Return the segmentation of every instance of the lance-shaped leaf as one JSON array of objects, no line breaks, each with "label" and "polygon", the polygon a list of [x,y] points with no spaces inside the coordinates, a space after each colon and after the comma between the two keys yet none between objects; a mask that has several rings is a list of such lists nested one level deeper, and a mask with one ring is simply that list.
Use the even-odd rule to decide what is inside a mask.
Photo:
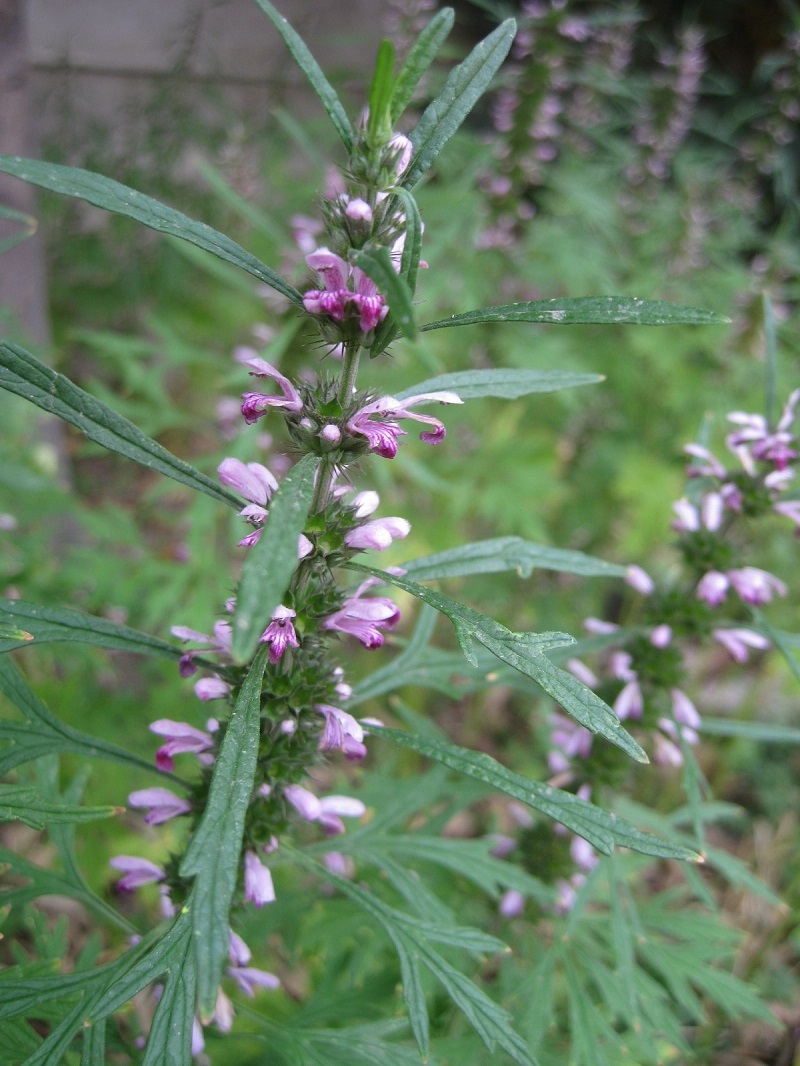
[{"label": "lance-shaped leaf", "polygon": [[105,1066],[106,1061],[106,1045],[105,1041],[106,1029],[106,1022],[103,1020],[85,1028],[83,1032],[83,1040],[81,1052],[81,1066]]},{"label": "lance-shaped leaf", "polygon": [[229,914],[237,881],[245,817],[252,793],[260,735],[261,688],[269,647],[262,645],[245,679],[228,723],[214,768],[206,807],[201,821],[189,844],[180,867],[181,876],[196,878],[192,893],[194,901],[192,912],[200,1014],[203,1019],[211,1019],[224,963],[229,951]]},{"label": "lance-shaped leaf", "polygon": [[626,577],[627,567],[606,562],[575,550],[559,549],[526,541],[518,537],[504,537],[475,542],[401,564],[407,576],[420,581],[425,581],[505,571],[515,571],[523,578],[529,577],[536,568],[589,576]]},{"label": "lance-shaped leaf", "polygon": [[580,297],[576,298],[551,299],[482,308],[425,324],[420,327],[421,331],[484,323],[511,322],[527,322],[572,325],[578,324],[699,325],[728,323],[729,319],[714,312],[665,302],[626,297]]},{"label": "lance-shaped leaf", "polygon": [[83,733],[56,718],[30,689],[10,656],[0,656],[0,690],[21,712],[30,724],[21,724],[0,719],[0,738],[10,742],[8,747],[0,751],[0,774],[4,774],[17,765],[54,752],[70,752],[84,756],[125,763],[156,773],[154,765],[126,749]]},{"label": "lance-shaped leaf", "polygon": [[398,187],[394,193],[403,205],[406,223],[405,232],[405,240],[402,251],[399,274],[405,281],[412,296],[415,292],[421,252],[422,224],[418,208],[414,198],[408,190]]},{"label": "lance-shaped leaf", "polygon": [[0,155],[0,170],[50,191],[80,199],[106,210],[129,217],[153,229],[185,240],[242,269],[285,296],[296,305],[302,307],[302,295],[281,276],[225,235],[142,193],[111,179],[87,170],[13,156]]},{"label": "lance-shaped leaf", "polygon": [[388,40],[383,40],[379,47],[374,76],[369,95],[369,107],[367,119],[367,140],[370,145],[378,146],[386,143],[392,136],[392,120],[390,106],[394,81],[395,51],[393,44]]},{"label": "lance-shaped leaf", "polygon": [[494,620],[440,593],[401,577],[350,562],[349,568],[375,576],[404,590],[447,616],[453,623],[460,646],[468,661],[477,666],[474,642],[479,643],[499,659],[531,679],[558,703],[572,717],[591,732],[601,735],[640,762],[649,762],[646,753],[624,728],[614,711],[578,679],[554,665],[545,654],[550,649],[574,643],[573,638],[563,633],[520,634],[512,632]]},{"label": "lance-shaped leaf", "polygon": [[508,53],[516,31],[516,22],[509,18],[491,34],[476,46],[467,58],[451,72],[440,95],[429,104],[410,137],[414,147],[414,154],[402,183],[406,188],[413,188],[433,163],[441,150],[458,129],[477,101],[483,94]]},{"label": "lance-shaped leaf", "polygon": [[520,370],[501,368],[463,371],[438,376],[415,385],[397,394],[397,399],[407,399],[420,394],[435,391],[455,391],[462,399],[493,398],[514,399],[534,393],[543,393],[601,382],[606,379],[601,375],[554,370]]},{"label": "lance-shaped leaf", "polygon": [[17,626],[5,623],[0,623],[0,642],[9,641],[22,645],[34,639],[33,634],[26,631],[22,630]]},{"label": "lance-shaped leaf", "polygon": [[392,742],[441,763],[455,771],[483,782],[531,807],[585,839],[600,852],[610,855],[614,847],[625,847],[654,857],[701,861],[697,852],[683,845],[663,840],[643,831],[616,815],[605,811],[569,792],[531,780],[508,769],[488,755],[446,743],[440,740],[383,727],[370,730],[374,737],[384,737]]},{"label": "lance-shaped leaf", "polygon": [[108,450],[167,476],[218,501],[239,509],[242,502],[220,487],[216,482],[177,457],[144,433],[135,425],[80,388],[67,378],[48,367],[22,348],[0,341],[0,387],[25,398],[42,409],[72,424],[90,439]]},{"label": "lance-shaped leaf", "polygon": [[142,1066],[184,1066],[191,1061],[192,1041],[196,991],[195,955],[191,937],[187,936],[176,946],[169,961],[166,980],[150,1030]]},{"label": "lance-shaped leaf", "polygon": [[28,634],[22,638],[0,638],[0,652],[10,651],[18,647],[31,646],[31,640],[36,644],[68,641],[91,644],[101,647],[137,654],[157,655],[176,660],[183,654],[180,648],[156,637],[71,608],[45,606],[20,600],[0,599],[0,622],[15,627],[19,624]]},{"label": "lance-shaped leaf", "polygon": [[442,44],[451,31],[454,19],[454,10],[448,7],[439,11],[423,29],[409,51],[405,61],[395,81],[391,102],[392,123],[396,123],[412,99],[414,92],[423,76],[434,60]]},{"label": "lance-shaped leaf", "polygon": [[277,492],[270,501],[269,517],[258,541],[249,551],[243,566],[233,624],[233,657],[242,663],[249,660],[275,609],[279,605],[297,566],[299,538],[304,528],[312,500],[317,459],[312,455],[306,455],[283,479]]},{"label": "lance-shaped leaf", "polygon": [[259,6],[270,19],[280,34],[293,58],[306,76],[312,88],[322,103],[339,135],[347,152],[351,153],[353,142],[353,131],[346,113],[335,91],[300,36],[268,0],[256,0]]},{"label": "lance-shaped leaf", "polygon": [[91,807],[53,802],[38,794],[35,788],[23,786],[0,785],[0,821],[7,822],[16,820],[39,831],[49,824],[81,823],[111,817],[124,811],[123,807],[106,806],[102,807]]},{"label": "lance-shaped leaf", "polygon": [[395,324],[406,337],[414,339],[416,335],[416,328],[411,300],[412,295],[407,284],[394,268],[388,249],[382,247],[371,250],[362,250],[354,256],[354,263],[375,282],[380,293],[385,296]]}]

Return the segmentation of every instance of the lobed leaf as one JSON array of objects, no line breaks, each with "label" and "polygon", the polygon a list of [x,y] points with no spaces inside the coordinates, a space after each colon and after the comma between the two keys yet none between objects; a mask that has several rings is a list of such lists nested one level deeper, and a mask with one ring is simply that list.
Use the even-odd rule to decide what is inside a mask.
[{"label": "lobed leaf", "polygon": [[154,765],[134,753],[73,728],[54,716],[29,687],[10,656],[0,656],[0,690],[21,712],[30,724],[26,725],[4,721],[0,722],[0,737],[10,741],[10,746],[0,752],[0,775],[22,763],[52,752],[71,752],[84,756],[126,763],[153,773],[158,772]]},{"label": "lobed leaf", "polygon": [[111,817],[122,812],[125,808],[111,806],[91,807],[53,802],[38,794],[35,788],[16,785],[0,785],[0,822],[19,821],[37,830],[43,829],[46,824],[59,823],[81,823]]},{"label": "lobed leaf", "polygon": [[588,841],[600,852],[610,855],[615,845],[656,857],[700,861],[695,851],[683,845],[662,840],[637,828],[617,815],[604,811],[566,791],[530,780],[504,767],[490,756],[427,737],[423,737],[386,727],[373,729],[372,736],[382,736],[394,743],[437,761],[455,771],[483,782],[522,802],[557,822]]},{"label": "lobed leaf", "polygon": [[423,393],[447,390],[457,392],[461,399],[492,398],[514,399],[534,393],[543,393],[601,382],[606,379],[601,375],[554,370],[520,370],[501,368],[497,369],[479,369],[440,375],[411,387],[396,395],[401,401]]},{"label": "lobed leaf", "polygon": [[349,568],[375,576],[404,590],[449,617],[454,626],[457,638],[467,660],[474,666],[479,665],[473,642],[481,644],[496,657],[532,680],[559,703],[566,713],[592,732],[601,735],[640,762],[649,762],[646,753],[624,728],[616,714],[590,689],[572,675],[558,668],[544,655],[547,650],[574,643],[573,637],[559,633],[523,634],[514,633],[492,619],[440,593],[403,578],[355,563],[349,563]]},{"label": "lobed leaf", "polygon": [[609,563],[578,551],[554,548],[529,542],[517,537],[503,537],[476,542],[401,564],[407,576],[422,581],[515,570],[522,578],[530,577],[535,568],[591,576],[626,577],[627,567]]},{"label": "lobed leaf", "polygon": [[410,339],[414,339],[416,335],[416,328],[411,300],[412,295],[408,285],[395,269],[388,248],[382,247],[377,249],[359,251],[354,257],[355,264],[374,281],[380,291],[385,297],[390,308],[394,323],[404,335]]},{"label": "lobed leaf", "polygon": [[451,31],[454,20],[454,12],[452,8],[446,7],[439,11],[423,29],[409,51],[405,61],[395,81],[391,103],[392,122],[396,123],[412,99],[419,82],[433,62],[442,44]]},{"label": "lobed leaf", "polygon": [[571,325],[579,324],[698,325],[728,323],[729,319],[717,313],[662,301],[651,301],[627,297],[581,297],[577,298],[551,299],[494,306],[455,315],[420,326],[421,331],[482,323],[515,322],[547,323]]},{"label": "lobed leaf", "polygon": [[245,816],[252,792],[260,738],[261,687],[269,649],[262,644],[242,686],[226,730],[214,768],[206,807],[200,823],[189,844],[180,866],[181,876],[194,877],[192,918],[200,1016],[208,1020],[213,1014],[224,963],[229,951],[229,914],[238,877]]},{"label": "lobed leaf", "polygon": [[0,341],[0,388],[21,396],[47,412],[73,425],[90,439],[108,450],[140,464],[238,510],[242,502],[189,464],[175,456],[129,421],[18,346]]},{"label": "lobed leaf", "polygon": [[283,479],[276,494],[271,498],[268,520],[257,543],[250,548],[244,562],[233,620],[232,655],[238,662],[246,662],[252,657],[259,639],[267,626],[274,610],[280,603],[298,564],[298,540],[305,526],[312,500],[317,458],[307,454]]},{"label": "lobed leaf", "polygon": [[509,18],[474,48],[467,58],[451,72],[440,95],[429,104],[410,137],[414,147],[414,155],[401,183],[408,189],[413,188],[433,163],[448,140],[454,135],[476,103],[486,90],[510,49],[516,30],[516,22]]},{"label": "lobed leaf", "polygon": [[192,1031],[194,1020],[196,985],[195,956],[191,937],[187,936],[175,947],[166,972],[166,979],[150,1029],[142,1066],[186,1066],[192,1059]]},{"label": "lobed leaf", "polygon": [[346,113],[335,91],[300,36],[268,0],[256,0],[259,6],[275,26],[295,61],[307,78],[312,88],[327,112],[348,154],[353,150],[353,131]]},{"label": "lobed leaf", "polygon": [[0,171],[11,175],[50,191],[86,201],[100,208],[128,217],[153,229],[185,240],[242,269],[285,296],[296,305],[302,307],[302,295],[282,277],[228,237],[204,223],[199,222],[160,202],[112,179],[83,169],[0,154]]}]

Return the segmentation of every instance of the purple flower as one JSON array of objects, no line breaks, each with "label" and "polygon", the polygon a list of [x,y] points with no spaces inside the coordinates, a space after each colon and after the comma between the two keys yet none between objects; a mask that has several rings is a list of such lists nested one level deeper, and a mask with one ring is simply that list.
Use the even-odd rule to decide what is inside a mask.
[{"label": "purple flower", "polygon": [[228,967],[227,974],[234,979],[242,991],[250,998],[254,998],[257,988],[275,989],[280,987],[280,979],[272,973],[251,967]]},{"label": "purple flower", "polygon": [[145,884],[163,881],[166,876],[165,871],[147,860],[137,857],[121,855],[111,859],[109,863],[112,867],[123,872],[124,876],[119,880],[118,887],[124,891],[131,891]]},{"label": "purple flower", "polygon": [[613,709],[621,720],[631,718],[638,719],[642,717],[644,703],[643,696],[638,680],[630,680],[621,690],[613,704]]},{"label": "purple flower", "polygon": [[[174,770],[173,756],[183,753],[194,753],[199,757],[211,747],[213,739],[210,733],[197,729],[187,724],[167,719],[161,719],[151,723],[149,729],[157,735],[167,737],[167,742],[157,751],[155,759],[156,766],[163,771],[170,772]],[[207,756],[200,761],[204,761],[211,757]]]},{"label": "purple flower", "polygon": [[768,572],[754,567],[745,567],[740,569],[727,571],[727,575],[733,588],[742,600],[746,603],[757,606],[770,602],[774,594],[784,596],[787,592],[787,586],[776,577]]},{"label": "purple flower", "polygon": [[399,621],[400,613],[397,607],[390,599],[383,597],[362,598],[364,591],[378,583],[377,579],[370,578],[359,586],[353,595],[349,597],[338,611],[324,619],[322,624],[323,628],[353,635],[369,650],[382,646],[384,638],[381,629],[393,627]]},{"label": "purple flower", "polygon": [[191,804],[168,789],[159,787],[155,787],[132,792],[127,800],[132,807],[149,809],[144,819],[148,825],[157,825],[179,815],[187,813],[191,810]]},{"label": "purple flower", "polygon": [[503,917],[508,918],[518,917],[523,913],[525,904],[525,899],[522,893],[517,890],[509,889],[503,895],[500,900],[499,907],[499,912]]},{"label": "purple flower", "polygon": [[724,601],[731,583],[725,573],[713,570],[705,574],[696,587],[696,595],[712,607],[717,607]]},{"label": "purple flower", "polygon": [[395,539],[402,539],[407,536],[411,528],[410,524],[406,519],[399,517],[388,517],[380,519],[375,519],[349,531],[345,535],[345,544],[351,548],[367,550],[383,550],[389,547]]},{"label": "purple flower", "polygon": [[763,650],[770,646],[769,640],[760,634],[744,628],[737,628],[723,629],[719,628],[712,630],[712,635],[730,654],[735,661],[741,663],[747,661],[750,649]]},{"label": "purple flower", "polygon": [[429,415],[422,415],[410,409],[418,404],[437,402],[444,404],[460,404],[464,402],[453,392],[434,392],[419,395],[402,401],[391,397],[383,397],[369,403],[360,409],[347,421],[346,428],[352,433],[365,436],[371,451],[385,458],[394,458],[397,452],[397,441],[407,433],[397,425],[398,420],[408,418],[431,426],[433,428],[420,434],[420,439],[430,444],[438,444],[445,438],[446,430],[441,421]]},{"label": "purple flower", "polygon": [[219,480],[224,485],[232,488],[247,500],[263,509],[271,496],[278,487],[277,480],[265,466],[256,462],[246,464],[235,458],[230,457],[223,460],[218,467]]},{"label": "purple flower", "polygon": [[271,874],[269,870],[252,850],[246,850],[244,864],[244,894],[245,902],[251,902],[257,907],[261,908],[265,904],[273,902],[276,898]]},{"label": "purple flower", "polygon": [[341,750],[347,758],[357,760],[363,758],[366,754],[366,749],[363,743],[364,733],[362,726],[348,713],[331,705],[317,704],[314,709],[325,717],[325,723],[323,733],[319,746],[320,750],[331,750],[335,748]]},{"label": "purple flower", "polygon": [[224,698],[232,691],[232,686],[220,678],[215,676],[202,679],[197,682],[194,687],[194,691],[198,698],[204,702]]},{"label": "purple flower", "polygon": [[[358,317],[361,331],[368,334],[386,317],[388,310],[384,297],[379,293],[374,282],[359,268],[351,268],[347,262],[323,246],[306,257],[307,264],[319,274],[324,288],[307,291],[303,297],[304,308],[311,314],[327,314],[336,322],[344,321],[350,307]],[[348,287],[352,280],[353,288]]]},{"label": "purple flower", "polygon": [[301,816],[308,821],[317,821],[322,811],[320,800],[313,793],[299,785],[294,784],[286,786],[284,790],[284,795]]},{"label": "purple flower", "polygon": [[291,619],[296,617],[296,612],[280,604],[272,614],[272,619],[259,641],[270,645],[269,659],[272,664],[276,664],[289,646],[296,648],[300,646]]},{"label": "purple flower", "polygon": [[626,583],[641,594],[647,596],[651,594],[655,589],[655,585],[652,579],[642,568],[636,565],[632,565],[627,568],[627,572],[625,578]]},{"label": "purple flower", "polygon": [[281,390],[282,395],[266,394],[251,392],[243,394],[242,413],[247,424],[253,424],[271,408],[281,409],[289,413],[296,414],[302,412],[303,406],[301,397],[290,381],[275,368],[250,349],[245,348],[237,350],[237,359],[249,368],[252,376],[269,378],[275,381]]}]

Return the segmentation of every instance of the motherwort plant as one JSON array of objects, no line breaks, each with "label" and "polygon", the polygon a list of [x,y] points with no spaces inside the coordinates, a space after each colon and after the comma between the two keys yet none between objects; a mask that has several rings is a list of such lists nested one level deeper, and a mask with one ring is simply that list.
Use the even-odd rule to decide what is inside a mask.
[{"label": "motherwort plant", "polygon": [[[381,926],[397,951],[410,1027],[422,1056],[429,1051],[429,1024],[423,971],[437,980],[489,1049],[500,1047],[518,1063],[533,1063],[533,1054],[507,1014],[435,945],[486,956],[506,949],[494,935],[456,925],[449,910],[433,908],[424,885],[412,891],[401,865],[386,866],[410,909],[398,909],[354,879],[344,823],[364,827],[365,803],[319,786],[323,763],[344,758],[368,768],[379,742],[400,746],[507,795],[606,854],[619,846],[654,856],[696,860],[693,848],[648,834],[570,791],[521,777],[485,754],[454,746],[433,731],[405,732],[357,714],[371,687],[368,677],[354,693],[345,662],[353,641],[374,652],[402,621],[393,590],[424,603],[415,650],[429,638],[433,611],[448,617],[468,665],[491,677],[504,670],[535,684],[580,728],[643,764],[649,755],[621,724],[621,717],[581,677],[559,667],[549,654],[573,643],[563,632],[520,633],[428,586],[430,580],[536,566],[625,577],[628,569],[510,538],[476,542],[398,568],[378,569],[372,554],[410,536],[410,522],[382,504],[368,482],[369,463],[394,459],[416,432],[425,446],[445,447],[448,409],[484,397],[513,398],[600,379],[566,372],[466,368],[397,393],[386,351],[432,330],[482,323],[701,324],[720,320],[709,312],[628,298],[590,297],[491,306],[418,325],[413,301],[420,269],[423,227],[414,191],[499,69],[514,39],[514,21],[504,22],[455,67],[414,128],[403,133],[403,113],[450,30],[454,13],[444,8],[429,21],[398,71],[392,44],[382,43],[364,112],[353,124],[300,37],[266,0],[257,0],[320,98],[345,149],[338,190],[322,202],[322,235],[306,256],[309,282],[301,290],[225,236],[136,191],[87,171],[2,156],[0,171],[121,214],[210,252],[274,289],[315,328],[314,362],[320,345],[340,355],[336,373],[292,379],[255,352],[242,352],[242,417],[248,426],[284,424],[297,459],[280,481],[265,464],[225,458],[213,480],[169,452],[125,419],[15,344],[0,344],[0,385],[73,424],[94,442],[238,511],[242,518],[239,586],[210,632],[176,624],[172,643],[71,609],[3,600],[2,651],[59,639],[169,658],[215,713],[202,728],[168,717],[148,723],[162,742],[154,764],[59,720],[36,696],[9,655],[0,656],[0,687],[26,720],[3,724],[2,772],[55,751],[120,761],[162,776],[159,786],[136,789],[127,799],[150,826],[186,827],[161,863],[126,854],[111,860],[124,891],[157,882],[162,894],[163,924],[132,936],[127,951],[102,965],[56,974],[11,967],[0,982],[0,1013],[22,1045],[21,1061],[53,1064],[79,1051],[85,1066],[106,1062],[106,1047],[148,1065],[186,1063],[202,1050],[204,1026],[231,1029],[234,1011],[225,988],[250,995],[280,985],[273,972],[251,965],[256,947],[242,938],[256,911],[281,914],[280,867],[302,867]],[[3,808],[34,825],[109,816],[114,809],[84,807],[43,790],[8,784],[0,792]],[[97,916],[132,932],[127,922],[86,886],[61,834],[65,870],[57,891],[80,899]],[[715,561],[702,580],[706,603],[712,594],[755,587],[755,575]],[[108,1022],[147,988],[153,1008],[147,1026]],[[385,384],[377,391],[359,385],[359,365],[366,359],[383,361]],[[407,680],[402,656],[379,667],[384,690]],[[742,490],[727,480],[717,493],[720,507],[746,506]],[[753,445],[768,447],[769,430],[746,422],[740,431]],[[26,1017],[47,1017],[47,1026],[26,1050]],[[387,1041],[377,1057],[406,1062],[405,1053]],[[499,884],[521,883],[492,859]],[[271,1038],[280,1043],[280,1025],[261,1017]],[[683,510],[684,525],[714,508]],[[724,640],[747,644],[748,638],[727,630]],[[309,830],[327,838],[306,848]],[[36,891],[56,891],[43,876]]]}]

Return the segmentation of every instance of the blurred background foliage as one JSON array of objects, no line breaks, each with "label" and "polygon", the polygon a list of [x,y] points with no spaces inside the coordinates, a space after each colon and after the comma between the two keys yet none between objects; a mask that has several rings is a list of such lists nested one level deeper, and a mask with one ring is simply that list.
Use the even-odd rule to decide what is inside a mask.
[{"label": "blurred background foliage", "polygon": [[[448,440],[435,450],[410,437],[395,462],[374,461],[356,487],[379,489],[384,512],[408,516],[413,534],[383,561],[396,563],[480,538],[515,535],[668,574],[674,566],[670,503],[684,492],[684,442],[701,439],[720,446],[729,410],[763,411],[765,370],[761,299],[768,292],[779,322],[779,399],[797,385],[800,12],[790,3],[551,2],[513,3],[458,4],[458,47],[510,12],[520,17],[520,36],[493,96],[441,157],[437,173],[418,194],[425,232],[417,311],[421,322],[489,304],[548,297],[615,294],[683,302],[731,316],[730,327],[676,328],[507,326],[444,330],[395,344],[390,358],[365,368],[363,383],[393,393],[441,372],[494,366],[572,369],[606,375],[603,384],[515,401],[475,401],[444,412]],[[243,428],[236,401],[248,382],[231,353],[247,344],[290,375],[307,371],[308,326],[283,302],[209,256],[88,207],[41,194],[41,230],[46,237],[55,365],[209,475],[226,454],[284,469],[290,456],[277,419]],[[58,484],[55,458],[23,401],[5,395],[0,396],[0,584],[7,595],[70,604],[165,636],[173,623],[207,631],[233,589],[238,520],[66,432],[70,484]],[[82,144],[46,144],[43,155],[107,173],[222,229],[302,288],[333,138],[318,116],[301,125],[282,111],[246,127],[230,115],[215,126],[199,122],[184,92],[174,108],[166,86],[142,124],[149,140],[108,149],[107,130],[88,130]],[[798,748],[711,736],[698,757],[717,799],[742,805],[736,820],[713,830],[718,843],[749,863],[796,914],[800,885],[797,844]],[[66,719],[150,755],[147,722],[160,716],[201,723],[201,709],[181,679],[149,662],[59,645],[24,655],[33,685]],[[515,629],[558,629],[579,635],[585,615],[624,621],[628,603],[617,582],[537,572],[529,580],[494,574],[450,584],[447,589]],[[523,772],[544,776],[549,707],[501,688],[456,702],[408,688],[408,713],[432,717],[456,740],[487,750]],[[763,898],[746,909],[742,888],[711,877],[705,893],[722,914],[711,939],[740,930],[718,950],[772,1002],[798,1002],[797,933]],[[351,903],[325,900],[354,931],[349,953],[333,960],[324,943],[325,917],[314,908],[299,926],[305,962],[293,972],[297,997],[318,981],[319,1019],[331,1023],[347,987],[371,972],[370,996],[392,995],[393,971],[360,927]],[[797,689],[775,655],[734,670],[716,654],[697,656],[692,694],[701,711],[778,723],[797,723]],[[129,816],[79,836],[80,859],[92,884],[109,884],[108,854],[142,850],[140,819]],[[679,1026],[658,1049],[622,1042],[596,1015],[577,1061],[682,1062]],[[515,924],[530,952],[486,978],[516,1002],[547,976],[524,966],[549,925]],[[757,530],[752,561],[793,583],[797,555],[785,521]],[[683,802],[679,773],[650,768],[630,770],[631,795],[663,812]],[[691,1061],[791,1063],[794,1058],[722,1058],[720,1033],[733,1026],[712,1010]],[[591,950],[612,956],[614,944],[578,915],[578,946],[551,965],[585,967]],[[88,799],[115,803],[137,783],[98,763],[88,784]],[[401,39],[437,5],[398,1],[384,6],[388,30]],[[482,1061],[441,1005],[442,1061]],[[647,895],[653,928],[666,929],[676,885],[661,870]],[[416,770],[412,757],[394,756],[370,787],[372,769],[357,772],[365,791]],[[286,912],[279,932],[260,914],[259,932],[288,960],[301,947],[286,940]],[[484,804],[456,830],[466,836],[498,827],[498,814]],[[796,629],[792,596],[768,609],[775,625]],[[564,1063],[563,1019],[541,1062]],[[262,1061],[219,1043],[213,1062]],[[331,355],[316,349],[311,370],[333,372]],[[363,654],[353,659],[352,678],[379,664]],[[486,924],[481,904],[467,897],[468,920]],[[630,858],[622,878],[635,884],[643,863]],[[610,876],[596,888],[606,907],[615,890]],[[609,1058],[590,1057],[593,1032]],[[362,998],[352,1017],[377,1016]],[[443,66],[430,75],[428,94],[447,72]],[[144,846],[162,852],[163,830]]]}]

